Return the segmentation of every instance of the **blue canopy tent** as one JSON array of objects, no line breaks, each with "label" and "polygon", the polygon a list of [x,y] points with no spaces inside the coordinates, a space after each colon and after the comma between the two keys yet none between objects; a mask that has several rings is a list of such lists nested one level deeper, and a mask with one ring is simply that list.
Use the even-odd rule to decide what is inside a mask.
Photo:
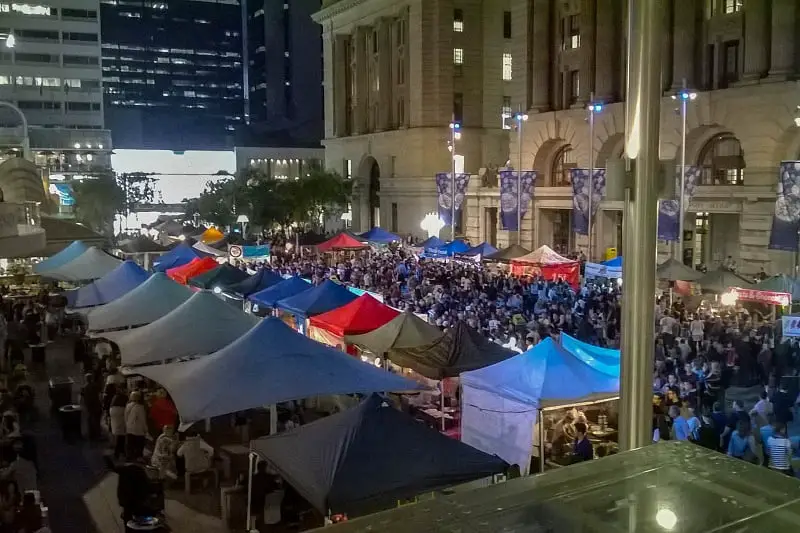
[{"label": "blue canopy tent", "polygon": [[68,306],[74,308],[83,308],[103,305],[123,296],[143,283],[149,278],[150,274],[133,261],[128,260],[122,263],[116,268],[104,276],[85,286],[66,293]]},{"label": "blue canopy tent", "polygon": [[620,350],[605,348],[583,342],[564,333],[562,333],[560,338],[561,346],[568,352],[595,370],[612,377],[619,377],[620,373]]},{"label": "blue canopy tent", "polygon": [[320,512],[346,513],[351,516],[395,506],[398,500],[405,500],[420,494],[504,472],[508,466],[502,459],[480,451],[418,423],[413,417],[392,407],[387,401],[375,394],[353,408],[303,426],[295,430],[255,440],[252,444],[253,450],[275,467],[282,477]]},{"label": "blue canopy tent", "polygon": [[229,295],[236,295],[240,297],[246,297],[273,286],[283,281],[283,278],[278,274],[267,268],[262,268],[257,272],[244,280],[224,287],[223,292]]},{"label": "blue canopy tent", "polygon": [[37,274],[50,271],[71,262],[88,250],[89,246],[81,241],[76,240],[56,254],[38,263],[33,266],[33,272]]},{"label": "blue canopy tent", "polygon": [[353,301],[359,297],[344,286],[330,280],[326,280],[320,285],[291,297],[279,301],[275,304],[276,308],[295,316],[301,331],[305,332],[305,319],[335,309]]},{"label": "blue canopy tent", "polygon": [[268,317],[237,340],[213,354],[195,360],[137,368],[138,373],[157,382],[168,391],[184,424],[268,405],[318,396],[388,391],[397,392],[419,390],[424,388],[416,382],[365,363],[343,352],[312,340],[293,330],[278,318]]},{"label": "blue canopy tent", "polygon": [[608,400],[618,398],[619,379],[595,370],[554,342],[550,337],[526,352],[491,366],[461,374],[462,396],[462,441],[490,454],[496,454],[511,464],[518,464],[523,472],[527,473],[532,452],[533,428],[540,410],[568,406],[576,403]]},{"label": "blue canopy tent", "polygon": [[623,258],[622,256],[618,256],[614,258],[603,262],[601,264],[607,267],[620,268],[622,268],[623,264]]},{"label": "blue canopy tent", "polygon": [[431,258],[438,258],[451,257],[456,254],[462,254],[471,248],[463,240],[455,240],[437,248],[426,248],[424,251],[424,256]]},{"label": "blue canopy tent", "polygon": [[188,243],[183,242],[167,253],[157,258],[153,263],[153,270],[159,272],[165,272],[166,270],[184,265],[196,258],[201,258],[209,255],[195,248]]},{"label": "blue canopy tent", "polygon": [[482,243],[470,248],[466,251],[458,254],[459,255],[471,257],[478,257],[476,256],[484,257],[487,255],[492,254],[498,251],[498,249],[486,242],[482,242]]},{"label": "blue canopy tent", "polygon": [[267,307],[274,307],[277,302],[311,289],[312,285],[307,281],[297,276],[293,276],[278,283],[270,287],[250,295],[247,299],[260,306]]},{"label": "blue canopy tent", "polygon": [[388,244],[394,242],[398,242],[402,241],[401,237],[379,227],[374,227],[370,230],[358,235],[358,237],[369,242],[384,244]]},{"label": "blue canopy tent", "polygon": [[446,242],[435,236],[433,236],[422,242],[419,246],[424,249],[431,249],[440,247],[446,244]]}]

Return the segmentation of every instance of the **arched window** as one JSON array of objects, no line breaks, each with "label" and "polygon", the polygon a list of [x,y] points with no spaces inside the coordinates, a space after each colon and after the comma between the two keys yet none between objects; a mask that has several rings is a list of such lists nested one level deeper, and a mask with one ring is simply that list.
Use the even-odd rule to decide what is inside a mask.
[{"label": "arched window", "polygon": [[733,134],[725,133],[714,137],[703,148],[698,159],[702,170],[702,185],[743,185],[745,164],[744,155],[740,142]]},{"label": "arched window", "polygon": [[570,145],[566,145],[559,149],[554,159],[550,175],[550,186],[557,187],[566,187],[571,185],[571,180],[570,171],[577,167],[574,151]]}]

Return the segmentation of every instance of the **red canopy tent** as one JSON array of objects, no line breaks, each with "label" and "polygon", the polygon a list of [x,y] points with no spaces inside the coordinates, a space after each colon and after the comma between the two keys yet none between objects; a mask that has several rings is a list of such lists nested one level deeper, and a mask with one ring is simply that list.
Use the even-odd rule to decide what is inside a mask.
[{"label": "red canopy tent", "polygon": [[219,264],[213,257],[205,257],[201,258],[196,258],[184,265],[167,270],[166,273],[171,279],[181,284],[187,284],[189,279],[219,266]]},{"label": "red canopy tent", "polygon": [[577,289],[580,283],[580,263],[564,257],[545,245],[528,254],[511,260],[511,271],[513,275],[541,277],[547,280],[564,280]]},{"label": "red canopy tent", "polygon": [[369,245],[359,240],[347,232],[341,232],[330,239],[318,245],[317,248],[319,252],[325,252],[341,250],[359,250],[369,248]]},{"label": "red canopy tent", "polygon": [[398,311],[380,302],[368,294],[364,294],[346,305],[311,318],[310,322],[309,335],[316,340],[334,346],[344,346],[344,336],[349,335],[357,335],[369,332],[382,326],[399,315]]}]

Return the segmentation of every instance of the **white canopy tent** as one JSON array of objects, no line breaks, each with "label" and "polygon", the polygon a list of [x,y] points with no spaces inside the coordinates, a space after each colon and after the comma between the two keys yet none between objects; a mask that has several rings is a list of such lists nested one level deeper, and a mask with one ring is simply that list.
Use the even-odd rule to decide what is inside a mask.
[{"label": "white canopy tent", "polygon": [[[155,273],[145,282],[122,297],[107,304],[93,309],[87,312],[88,328],[90,333],[109,330],[115,330],[146,325],[162,317],[190,298],[192,291],[188,288],[175,282],[162,273]],[[102,336],[113,340],[114,334],[105,332]]]},{"label": "white canopy tent", "polygon": [[139,365],[173,359],[210,354],[226,346],[241,336],[258,323],[258,318],[222,300],[209,291],[200,291],[191,296],[188,300],[163,317],[145,326],[132,330],[127,330],[114,335],[121,352],[122,364],[128,366]]},{"label": "white canopy tent", "polygon": [[193,246],[193,248],[208,255],[215,257],[227,257],[228,252],[214,248],[201,241],[197,241]]},{"label": "white canopy tent", "polygon": [[123,261],[96,247],[90,247],[82,254],[68,263],[58,266],[50,270],[39,272],[42,277],[62,281],[75,282],[93,280],[101,278],[108,274],[117,268]]}]

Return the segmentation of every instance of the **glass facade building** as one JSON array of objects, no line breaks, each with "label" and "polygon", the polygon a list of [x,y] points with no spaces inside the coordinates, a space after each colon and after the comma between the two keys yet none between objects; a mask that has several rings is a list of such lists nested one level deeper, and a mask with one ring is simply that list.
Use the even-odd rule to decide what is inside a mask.
[{"label": "glass facade building", "polygon": [[238,0],[101,0],[101,30],[105,123],[112,132],[115,147],[137,149],[206,150],[233,148],[234,133],[244,121],[242,6]]}]

